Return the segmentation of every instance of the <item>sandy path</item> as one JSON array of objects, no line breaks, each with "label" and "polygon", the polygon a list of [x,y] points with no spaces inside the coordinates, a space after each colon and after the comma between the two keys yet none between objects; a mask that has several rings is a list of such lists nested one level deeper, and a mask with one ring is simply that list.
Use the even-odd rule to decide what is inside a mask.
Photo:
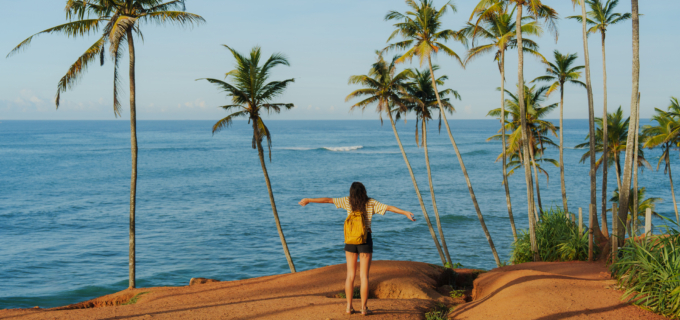
[{"label": "sandy path", "polygon": [[667,319],[661,316],[621,302],[622,291],[614,290],[616,282],[610,278],[608,270],[601,263],[573,262],[565,263],[530,263],[496,269],[482,275],[476,280],[473,295],[474,301],[460,306],[450,315],[450,319],[502,319],[506,320],[517,319],[557,320],[562,319],[610,319],[614,320],[643,319]]},{"label": "sandy path", "polygon": [[[92,304],[110,304],[114,301],[126,301],[139,292],[149,292],[140,296],[136,304],[69,310],[31,309],[15,310],[0,310],[0,319],[227,319],[345,319],[362,317],[358,314],[350,316],[344,314],[346,300],[332,297],[343,290],[346,266],[342,264],[302,272],[236,281],[208,283],[194,286],[152,288],[129,290],[92,300]],[[420,262],[374,261],[371,270],[371,291],[380,299],[370,299],[368,306],[376,312],[372,319],[423,319],[423,313],[435,303],[432,299],[445,299],[435,291],[444,273],[442,269]],[[360,310],[360,301],[355,299],[354,308]]]}]

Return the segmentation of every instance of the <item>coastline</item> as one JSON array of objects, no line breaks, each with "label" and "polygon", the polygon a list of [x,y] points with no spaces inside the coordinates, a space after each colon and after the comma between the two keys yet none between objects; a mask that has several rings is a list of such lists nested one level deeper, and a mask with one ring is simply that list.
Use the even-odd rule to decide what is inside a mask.
[{"label": "coastline", "polygon": [[[602,319],[667,319],[663,317],[621,301],[622,291],[618,291],[605,266],[600,263],[577,262],[529,263],[499,268],[486,272],[469,269],[456,269],[457,277],[448,269],[420,262],[382,260],[372,262],[369,307],[376,312],[371,317],[375,319],[424,319],[424,314],[440,304],[456,308],[449,314],[449,319],[580,319],[597,315]],[[284,274],[232,281],[212,282],[179,287],[158,287],[131,289],[68,306],[46,309],[0,309],[0,319],[133,319],[174,319],[178,318],[199,319],[341,319],[349,317],[344,314],[345,300],[338,295],[343,289],[345,265],[339,264],[291,274]],[[449,282],[459,288],[471,283],[478,273],[472,290],[468,290],[463,297],[451,298],[446,291],[450,291]]]}]

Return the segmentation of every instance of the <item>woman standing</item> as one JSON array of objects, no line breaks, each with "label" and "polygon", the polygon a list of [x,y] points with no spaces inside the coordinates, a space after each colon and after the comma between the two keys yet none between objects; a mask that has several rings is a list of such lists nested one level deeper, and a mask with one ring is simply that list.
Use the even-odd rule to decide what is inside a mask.
[{"label": "woman standing", "polygon": [[350,193],[349,197],[336,198],[316,198],[312,199],[306,198],[302,199],[299,203],[301,206],[305,206],[309,203],[331,203],[335,204],[336,208],[341,208],[347,211],[348,217],[353,213],[360,212],[363,218],[366,233],[366,241],[361,244],[345,244],[345,252],[347,264],[347,275],[345,285],[345,291],[347,302],[347,306],[346,313],[350,314],[354,312],[352,305],[354,286],[354,281],[356,272],[357,258],[360,257],[360,268],[362,315],[366,315],[370,313],[367,307],[369,273],[373,250],[373,245],[371,233],[371,227],[372,215],[377,214],[384,215],[386,211],[389,211],[404,215],[411,221],[415,221],[413,213],[399,209],[393,206],[388,206],[368,197],[366,190],[363,184],[359,182],[353,182],[350,188]]}]

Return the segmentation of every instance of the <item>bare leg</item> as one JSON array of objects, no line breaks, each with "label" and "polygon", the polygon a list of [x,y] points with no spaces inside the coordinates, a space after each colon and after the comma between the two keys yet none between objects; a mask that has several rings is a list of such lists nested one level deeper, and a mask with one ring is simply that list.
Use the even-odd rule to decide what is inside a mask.
[{"label": "bare leg", "polygon": [[358,254],[345,251],[346,255],[347,267],[347,276],[345,286],[345,293],[347,301],[347,309],[350,310],[352,309],[352,302],[353,296],[354,282],[356,271],[357,262]]},{"label": "bare leg", "polygon": [[360,271],[361,287],[360,291],[361,295],[362,310],[366,310],[369,290],[369,274],[370,266],[372,259],[372,254],[368,253],[360,253]]}]

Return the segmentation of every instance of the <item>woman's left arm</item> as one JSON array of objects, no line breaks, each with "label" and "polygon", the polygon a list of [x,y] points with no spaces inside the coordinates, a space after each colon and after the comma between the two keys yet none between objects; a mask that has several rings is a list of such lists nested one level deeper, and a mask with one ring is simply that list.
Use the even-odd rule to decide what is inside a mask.
[{"label": "woman's left arm", "polygon": [[333,203],[333,202],[332,198],[326,198],[304,198],[298,203],[302,206],[305,206],[309,203]]},{"label": "woman's left arm", "polygon": [[390,211],[395,213],[405,215],[408,219],[412,221],[416,221],[416,220],[413,213],[403,210],[393,206],[387,206],[386,211]]}]

